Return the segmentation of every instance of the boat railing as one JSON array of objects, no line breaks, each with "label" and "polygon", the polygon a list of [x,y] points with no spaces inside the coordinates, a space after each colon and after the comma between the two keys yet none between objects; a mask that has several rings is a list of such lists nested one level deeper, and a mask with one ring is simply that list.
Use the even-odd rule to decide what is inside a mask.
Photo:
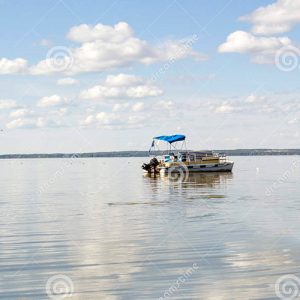
[{"label": "boat railing", "polygon": [[227,155],[223,153],[210,152],[204,153],[206,152],[194,152],[196,151],[191,152],[187,151],[188,152],[175,152],[162,155],[157,155],[155,156],[161,163],[184,162],[190,163],[203,160],[206,158],[212,158],[219,159],[220,162],[227,162],[228,160]]},{"label": "boat railing", "polygon": [[227,162],[228,160],[228,158],[226,154],[224,153],[220,153],[216,154],[218,155],[220,162]]}]

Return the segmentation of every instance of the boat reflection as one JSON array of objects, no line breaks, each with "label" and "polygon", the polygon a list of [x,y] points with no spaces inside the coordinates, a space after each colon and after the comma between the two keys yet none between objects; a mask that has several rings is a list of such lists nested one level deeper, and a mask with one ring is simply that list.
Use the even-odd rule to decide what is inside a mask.
[{"label": "boat reflection", "polygon": [[173,174],[162,173],[155,174],[151,174],[145,173],[143,177],[148,178],[152,181],[160,181],[171,184],[175,186],[188,187],[214,187],[220,185],[225,185],[231,181],[233,177],[233,173],[216,172],[212,173],[199,173],[179,174],[181,173]]}]

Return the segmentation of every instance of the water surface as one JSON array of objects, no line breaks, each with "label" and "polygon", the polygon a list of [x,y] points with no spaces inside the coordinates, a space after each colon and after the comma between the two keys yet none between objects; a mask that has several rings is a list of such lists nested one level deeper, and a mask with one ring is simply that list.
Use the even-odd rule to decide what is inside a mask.
[{"label": "water surface", "polygon": [[[274,156],[270,157],[234,157],[235,165],[233,174],[207,174],[186,176],[183,181],[171,180],[167,177],[154,177],[144,176],[140,168],[143,158],[40,159],[12,160],[1,160],[0,201],[0,299],[62,299],[54,294],[68,288],[72,299],[217,299],[278,299],[273,288],[277,279],[286,274],[300,275],[300,220],[299,216],[300,204],[299,194],[300,156]],[[50,292],[54,280],[62,281]]]}]

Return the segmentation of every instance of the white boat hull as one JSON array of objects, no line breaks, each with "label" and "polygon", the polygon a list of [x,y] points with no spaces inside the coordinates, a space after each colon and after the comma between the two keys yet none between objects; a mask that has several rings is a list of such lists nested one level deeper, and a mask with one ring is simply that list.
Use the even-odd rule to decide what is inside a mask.
[{"label": "white boat hull", "polygon": [[228,162],[224,162],[213,164],[198,164],[180,165],[169,167],[164,167],[160,168],[160,172],[164,172],[162,173],[169,172],[231,172],[233,167],[234,163],[230,161],[226,161]]}]

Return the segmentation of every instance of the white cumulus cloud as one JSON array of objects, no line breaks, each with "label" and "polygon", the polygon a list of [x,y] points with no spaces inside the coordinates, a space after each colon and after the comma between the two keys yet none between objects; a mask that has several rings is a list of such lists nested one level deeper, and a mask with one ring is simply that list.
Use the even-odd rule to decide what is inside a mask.
[{"label": "white cumulus cloud", "polygon": [[9,109],[17,107],[17,104],[15,100],[7,99],[2,99],[4,100],[0,100],[0,109]]},{"label": "white cumulus cloud", "polygon": [[50,49],[47,54],[46,58],[33,65],[28,66],[26,60],[20,58],[13,60],[9,60],[5,58],[0,59],[0,74],[21,73],[26,72],[33,75],[60,74],[76,74],[80,73],[104,71],[122,67],[130,66],[136,63],[149,64],[164,61],[174,61],[187,58],[191,58],[198,61],[207,60],[207,56],[193,49],[193,45],[197,42],[197,35],[192,37],[179,40],[168,40],[156,45],[151,45],[146,41],[136,37],[132,28],[126,22],[120,22],[112,26],[98,24],[94,26],[83,24],[71,28],[67,34],[68,39],[79,44],[79,45],[72,47],[57,46]]},{"label": "white cumulus cloud", "polygon": [[145,105],[143,102],[139,102],[135,103],[132,107],[132,111],[137,112],[142,111],[144,109]]},{"label": "white cumulus cloud", "polygon": [[129,110],[127,109],[131,106],[130,105],[129,103],[117,103],[113,105],[112,111],[115,112],[124,111]]},{"label": "white cumulus cloud", "polygon": [[88,115],[84,120],[80,121],[80,125],[83,127],[95,127],[109,129],[115,129],[119,130],[120,129],[139,128],[143,127],[145,118],[144,116],[126,115],[118,113],[112,112],[100,112],[93,115]]},{"label": "white cumulus cloud", "polygon": [[243,31],[235,31],[228,36],[226,42],[225,42],[219,46],[218,51],[221,53],[233,53],[250,54],[252,57],[252,62],[262,64],[268,64],[275,63],[275,58],[277,51],[285,47],[294,47],[292,42],[289,38],[285,37],[264,37],[256,36],[250,33]]},{"label": "white cumulus cloud", "polygon": [[15,119],[11,121],[6,124],[6,128],[11,129],[13,129],[25,127],[32,125],[32,122],[29,120],[24,119],[20,118],[16,119]]},{"label": "white cumulus cloud", "polygon": [[30,110],[26,108],[21,108],[16,110],[15,110],[10,113],[10,117],[19,118],[27,116],[33,113]]},{"label": "white cumulus cloud", "polygon": [[77,26],[72,27],[67,35],[69,39],[78,43],[93,42],[91,41],[98,40],[109,41],[117,43],[122,42],[129,38],[131,38],[133,34],[133,30],[126,22],[120,22],[115,25],[111,26],[100,24],[95,25],[94,27],[90,25],[84,24]]},{"label": "white cumulus cloud", "polygon": [[51,119],[39,116],[40,117],[32,117],[26,116],[28,117],[21,117],[10,121],[6,124],[6,128],[9,129],[31,128],[37,128],[54,127],[58,127],[62,125],[56,120],[51,120]]},{"label": "white cumulus cloud", "polygon": [[236,107],[227,103],[224,103],[222,104],[215,109],[215,112],[220,113],[231,113],[238,110]]},{"label": "white cumulus cloud", "polygon": [[139,77],[131,75],[123,74],[117,75],[110,75],[105,79],[103,83],[82,91],[80,95],[81,99],[98,99],[127,98],[138,98],[155,97],[160,95],[164,92],[160,88],[154,85]]},{"label": "white cumulus cloud", "polygon": [[12,60],[5,58],[0,58],[0,74],[7,74],[22,73],[26,72],[27,68],[27,62],[26,60],[21,58],[17,58]]},{"label": "white cumulus cloud", "polygon": [[64,105],[68,103],[66,98],[60,96],[55,94],[56,95],[46,96],[44,97],[39,100],[37,104],[38,107],[45,107],[60,106]]},{"label": "white cumulus cloud", "polygon": [[65,77],[67,78],[61,78],[57,80],[57,84],[60,85],[64,85],[62,86],[69,85],[74,85],[78,84],[79,81],[77,79],[69,77]]},{"label": "white cumulus cloud", "polygon": [[120,73],[122,74],[114,75],[108,75],[105,80],[106,85],[111,86],[128,86],[135,85],[143,83],[143,79],[134,75],[124,74]]},{"label": "white cumulus cloud", "polygon": [[279,0],[271,4],[257,9],[249,15],[241,17],[240,20],[249,22],[253,24],[252,31],[254,34],[263,35],[267,35],[280,34],[285,33],[291,30],[293,26],[300,22],[300,0]]},{"label": "white cumulus cloud", "polygon": [[227,52],[250,53],[258,53],[266,51],[272,51],[280,49],[281,47],[291,45],[291,40],[286,37],[279,37],[281,38],[273,37],[257,37],[250,33],[243,31],[237,31],[230,34],[227,38],[226,42],[219,46],[219,52]]}]

